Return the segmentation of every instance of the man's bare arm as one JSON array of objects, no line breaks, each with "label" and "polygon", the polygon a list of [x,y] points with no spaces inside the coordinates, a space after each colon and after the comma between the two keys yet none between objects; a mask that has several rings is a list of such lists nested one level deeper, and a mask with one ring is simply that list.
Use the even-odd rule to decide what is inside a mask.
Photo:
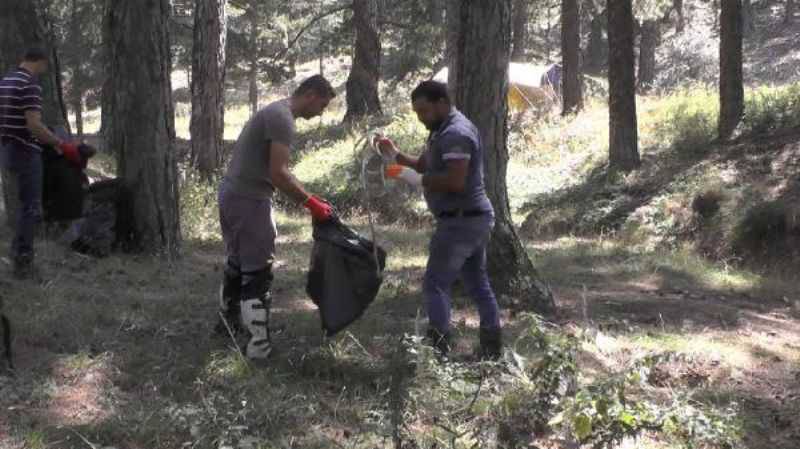
[{"label": "man's bare arm", "polygon": [[289,169],[289,160],[290,150],[288,146],[277,142],[273,142],[266,147],[270,160],[270,177],[275,187],[294,201],[301,204],[306,202],[310,196]]},{"label": "man's bare arm", "polygon": [[60,152],[59,146],[61,143],[60,139],[47,129],[47,128],[42,122],[41,112],[36,110],[25,111],[26,125],[28,129],[31,133],[40,143],[54,147],[56,151]]},{"label": "man's bare arm", "polygon": [[424,173],[426,168],[424,158],[420,157],[412,157],[398,151],[397,159],[397,163],[411,168],[415,170],[419,173]]}]

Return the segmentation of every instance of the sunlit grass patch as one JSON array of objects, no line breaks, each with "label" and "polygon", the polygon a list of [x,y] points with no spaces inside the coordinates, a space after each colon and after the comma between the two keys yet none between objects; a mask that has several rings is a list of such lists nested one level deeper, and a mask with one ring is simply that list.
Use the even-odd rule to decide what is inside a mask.
[{"label": "sunlit grass patch", "polygon": [[96,363],[92,356],[86,351],[81,351],[66,357],[63,361],[64,367],[71,371],[79,372],[87,369]]},{"label": "sunlit grass patch", "polygon": [[622,347],[634,351],[669,351],[677,353],[703,356],[718,361],[723,361],[730,366],[745,367],[749,366],[754,358],[748,348],[735,338],[712,334],[674,332],[651,332],[616,336]]},{"label": "sunlit grass patch", "polygon": [[244,381],[251,377],[254,373],[253,367],[249,361],[240,353],[235,350],[213,352],[205,367],[205,375],[210,379],[223,385]]},{"label": "sunlit grass patch", "polygon": [[[729,291],[744,291],[751,290],[759,286],[764,278],[751,272],[731,266],[717,264],[702,257],[688,247],[651,249],[622,240],[611,238],[591,238],[563,237],[553,241],[535,242],[530,245],[533,263],[555,282],[573,280],[574,271],[563,272],[563,268],[565,264],[574,268],[583,267],[587,270],[606,275],[611,279],[618,276],[623,280],[628,280],[631,276],[644,278],[652,276],[664,277],[665,282],[676,286],[685,283],[685,279],[691,279],[695,286],[712,290]],[[680,278],[673,279],[679,273]]]},{"label": "sunlit grass patch", "polygon": [[48,442],[48,438],[44,432],[40,430],[32,430],[26,434],[24,438],[25,446],[28,449],[46,449],[51,446]]}]

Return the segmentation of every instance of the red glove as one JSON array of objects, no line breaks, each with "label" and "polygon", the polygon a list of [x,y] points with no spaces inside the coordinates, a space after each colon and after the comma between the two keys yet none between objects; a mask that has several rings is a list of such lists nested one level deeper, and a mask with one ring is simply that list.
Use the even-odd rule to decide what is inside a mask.
[{"label": "red glove", "polygon": [[305,201],[304,205],[311,213],[313,220],[320,222],[325,222],[329,220],[333,214],[332,207],[318,197],[312,195]]},{"label": "red glove", "polygon": [[377,135],[374,139],[374,143],[380,152],[385,162],[390,163],[396,163],[399,152],[394,142],[390,139],[386,137],[381,135]]},{"label": "red glove", "polygon": [[72,142],[62,142],[59,147],[65,159],[72,163],[76,165],[81,165],[81,159],[77,144]]}]

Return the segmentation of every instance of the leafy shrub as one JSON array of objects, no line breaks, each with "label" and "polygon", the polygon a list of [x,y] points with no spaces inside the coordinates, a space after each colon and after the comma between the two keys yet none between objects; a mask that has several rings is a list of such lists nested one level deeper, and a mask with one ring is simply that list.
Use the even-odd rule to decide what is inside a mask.
[{"label": "leafy shrub", "polygon": [[220,236],[219,223],[219,211],[217,201],[217,195],[219,180],[208,182],[201,181],[197,174],[191,173],[181,184],[180,194],[181,202],[181,225],[184,238],[204,240]]},{"label": "leafy shrub", "polygon": [[759,134],[780,129],[800,126],[800,82],[790,85],[781,87],[763,86],[756,89],[747,91],[745,99],[745,113],[743,124],[747,133],[752,134]]},{"label": "leafy shrub", "polygon": [[734,231],[734,248],[741,250],[756,250],[765,246],[777,244],[785,238],[789,229],[789,212],[786,204],[781,201],[771,201],[759,204],[749,209]]}]

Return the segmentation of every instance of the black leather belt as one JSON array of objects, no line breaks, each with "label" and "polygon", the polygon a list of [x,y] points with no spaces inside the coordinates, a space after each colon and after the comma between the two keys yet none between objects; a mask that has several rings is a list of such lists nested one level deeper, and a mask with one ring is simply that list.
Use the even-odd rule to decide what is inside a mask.
[{"label": "black leather belt", "polygon": [[447,211],[443,211],[438,214],[438,218],[451,218],[472,217],[476,217],[484,215],[489,212],[482,210],[465,210],[459,209],[457,210]]}]

